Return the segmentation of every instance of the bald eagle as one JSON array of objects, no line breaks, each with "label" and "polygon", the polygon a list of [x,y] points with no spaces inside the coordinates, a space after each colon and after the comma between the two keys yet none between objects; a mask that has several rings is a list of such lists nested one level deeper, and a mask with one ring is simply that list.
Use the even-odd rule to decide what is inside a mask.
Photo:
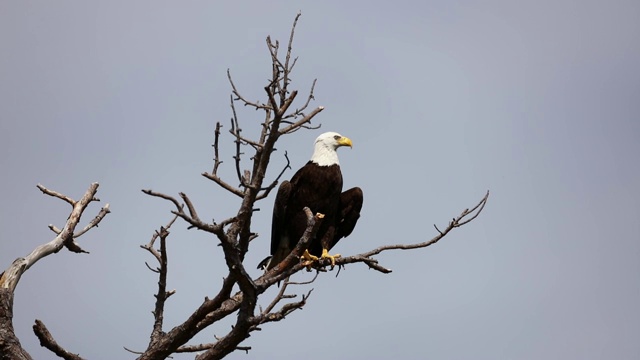
[{"label": "bald eagle", "polygon": [[329,259],[333,267],[339,254],[329,255],[328,251],[341,239],[351,234],[359,218],[363,202],[363,192],[358,186],[342,192],[343,180],[336,150],[342,146],[353,147],[350,139],[334,132],[328,132],[320,135],[315,141],[313,154],[310,160],[294,174],[290,181],[283,181],[278,189],[273,210],[271,240],[271,255],[260,263],[259,268],[271,269],[281,262],[290,253],[302,236],[307,226],[307,218],[302,208],[309,207],[312,212],[324,214],[324,218],[315,236],[311,241],[308,249],[302,257],[310,262],[320,259]]}]

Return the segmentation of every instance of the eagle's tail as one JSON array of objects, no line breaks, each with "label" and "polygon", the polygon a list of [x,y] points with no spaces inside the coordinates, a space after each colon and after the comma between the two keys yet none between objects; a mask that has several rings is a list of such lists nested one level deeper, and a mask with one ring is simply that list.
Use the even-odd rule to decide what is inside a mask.
[{"label": "eagle's tail", "polygon": [[272,255],[268,256],[264,259],[258,264],[257,269],[264,270],[266,271],[269,267],[270,263],[272,259]]}]

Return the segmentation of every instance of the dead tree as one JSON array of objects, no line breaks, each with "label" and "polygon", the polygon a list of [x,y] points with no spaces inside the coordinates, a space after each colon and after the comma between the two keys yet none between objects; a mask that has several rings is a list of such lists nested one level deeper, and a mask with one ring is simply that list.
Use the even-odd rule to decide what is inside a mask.
[{"label": "dead tree", "polygon": [[[140,351],[129,350],[141,360],[164,359],[175,353],[194,352],[198,360],[219,359],[236,350],[250,351],[249,347],[240,344],[263,324],[282,320],[291,313],[305,306],[312,291],[299,296],[287,293],[291,286],[303,283],[289,281],[290,277],[306,268],[299,260],[322,222],[322,217],[305,208],[307,215],[307,228],[294,250],[277,266],[257,278],[252,278],[248,273],[244,261],[252,240],[258,236],[250,228],[257,201],[267,198],[289,166],[288,162],[275,179],[267,180],[265,175],[278,140],[301,129],[318,128],[312,124],[312,119],[323,110],[322,106],[310,107],[314,95],[315,79],[308,94],[298,107],[293,106],[299,92],[290,88],[292,74],[297,58],[292,57],[292,46],[299,13],[295,18],[284,54],[279,42],[267,37],[266,42],[272,65],[270,79],[265,87],[265,102],[251,101],[242,95],[228,72],[232,95],[230,101],[232,113],[228,137],[234,142],[235,153],[233,157],[237,186],[219,176],[218,170],[222,162],[220,151],[222,123],[216,124],[213,142],[213,170],[202,174],[220,187],[238,197],[240,204],[237,212],[224,220],[208,222],[199,216],[195,202],[184,192],[174,196],[151,190],[142,190],[145,194],[171,202],[173,218],[153,234],[150,242],[140,247],[151,253],[158,263],[157,267],[148,268],[158,274],[158,285],[153,313],[154,319],[147,349]],[[167,274],[169,230],[177,219],[187,223],[190,228],[211,234],[223,249],[227,270],[217,293],[203,301],[183,323],[166,330],[163,323],[165,303],[176,291],[167,289]],[[64,247],[76,252],[83,252],[73,240],[99,223],[109,211],[108,204],[82,231],[74,232],[80,216],[89,203],[96,200],[94,196],[98,185],[94,183],[82,199],[78,202],[40,186],[41,191],[71,203],[73,210],[63,230],[51,227],[57,235],[53,242],[41,246],[25,258],[19,258],[8,268],[0,279],[0,352],[5,358],[30,359],[13,333],[11,318],[13,291],[20,277],[35,261]],[[442,230],[435,227],[437,233],[432,239],[416,244],[382,246],[364,253],[338,258],[335,263],[340,268],[349,264],[362,263],[382,273],[391,273],[390,269],[383,266],[373,257],[384,251],[423,248],[436,243],[454,229],[463,226],[476,218],[484,208],[489,192],[473,208],[464,210]],[[259,123],[261,135],[252,139],[243,135],[236,109],[237,104],[257,110],[263,116]],[[190,344],[193,337],[213,324],[231,316],[236,321],[226,334],[215,338],[214,342],[202,344]],[[59,346],[40,321],[36,320],[34,329],[43,346],[65,359],[82,359]],[[258,306],[258,299],[268,288],[280,283],[279,291],[264,309]],[[309,283],[325,270],[326,263],[315,264],[316,276]],[[249,169],[243,169],[245,152],[250,152]]]}]

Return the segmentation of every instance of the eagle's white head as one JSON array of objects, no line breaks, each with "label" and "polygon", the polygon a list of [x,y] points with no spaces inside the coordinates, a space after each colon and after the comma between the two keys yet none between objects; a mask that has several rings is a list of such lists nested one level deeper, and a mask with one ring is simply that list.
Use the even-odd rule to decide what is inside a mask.
[{"label": "eagle's white head", "polygon": [[352,141],[348,138],[341,135],[335,132],[326,132],[317,137],[315,141],[313,154],[310,160],[315,163],[321,166],[328,166],[336,164],[339,164],[338,156],[336,151],[338,147],[345,146],[352,147]]}]

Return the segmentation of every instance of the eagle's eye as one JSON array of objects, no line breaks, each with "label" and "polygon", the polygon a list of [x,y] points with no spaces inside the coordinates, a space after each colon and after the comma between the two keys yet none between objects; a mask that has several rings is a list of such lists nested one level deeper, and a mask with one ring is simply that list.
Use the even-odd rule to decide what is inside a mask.
[{"label": "eagle's eye", "polygon": [[338,135],[334,135],[334,139],[337,140],[338,140],[342,137]]}]

